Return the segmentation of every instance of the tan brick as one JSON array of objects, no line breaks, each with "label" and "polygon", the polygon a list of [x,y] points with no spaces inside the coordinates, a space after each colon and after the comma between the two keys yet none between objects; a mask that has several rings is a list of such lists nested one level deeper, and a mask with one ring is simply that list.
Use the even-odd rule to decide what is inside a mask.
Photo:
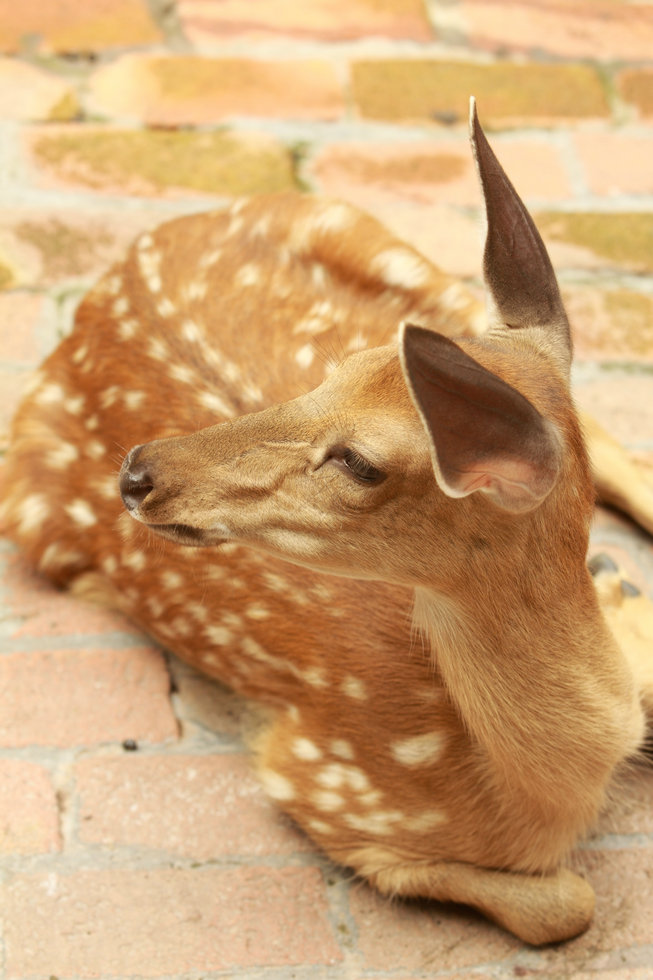
[{"label": "tan brick", "polygon": [[576,133],[573,138],[590,190],[597,195],[616,197],[628,194],[653,194],[653,169],[650,164],[653,153],[653,137],[650,132],[631,132],[623,129],[617,132],[592,132]]},{"label": "tan brick", "polygon": [[48,773],[42,766],[21,760],[0,759],[0,854],[10,855],[44,853],[60,850],[61,846],[58,823],[58,811],[55,792]]},{"label": "tan brick", "polygon": [[4,908],[5,967],[7,979],[67,977],[190,975],[196,972],[262,966],[290,967],[294,965],[333,964],[342,959],[328,924],[324,885],[319,872],[311,868],[272,869],[258,868],[85,871],[72,875],[52,874],[15,876],[6,886]]},{"label": "tan brick", "polygon": [[639,273],[653,271],[653,251],[651,247],[651,237],[653,233],[653,215],[645,212],[541,212],[535,214],[535,220],[546,242],[560,242],[574,247],[596,257],[602,266],[615,266]]},{"label": "tan brick", "polygon": [[255,776],[248,755],[230,755],[220,756],[130,756],[84,759],[76,768],[77,789],[80,797],[80,837],[83,842],[114,846],[140,846],[202,860],[222,855],[251,855],[280,854],[311,849],[308,842],[267,798]]},{"label": "tan brick", "polygon": [[365,970],[384,970],[439,971],[459,969],[490,961],[498,964],[510,957],[519,946],[518,941],[484,920],[474,912],[461,909],[453,910],[449,907],[438,903],[409,904],[398,901],[390,903],[365,886],[360,886],[350,892],[350,906],[358,934],[358,944]]},{"label": "tan brick", "polygon": [[586,57],[594,59],[649,59],[653,46],[653,11],[647,1],[630,0],[626,3],[612,0],[543,0],[466,0],[461,0],[458,11],[461,24],[465,24],[470,44],[495,51],[550,52],[562,57]]},{"label": "tan brick", "polygon": [[432,34],[422,0],[384,0],[383,4],[375,0],[305,0],[301,3],[289,3],[285,0],[267,0],[264,6],[255,0],[178,0],[179,15],[185,33],[191,42],[198,45],[214,43],[231,37],[246,38],[250,41],[277,37],[281,35],[333,41],[376,36],[411,39],[421,41],[430,40]]},{"label": "tan brick", "polygon": [[38,69],[26,63],[8,59],[0,59],[0,118],[21,121],[64,121],[74,118],[80,111],[76,95],[71,85],[63,79],[53,74]]},{"label": "tan brick", "polygon": [[36,41],[41,51],[72,52],[84,52],[156,42],[162,38],[143,0],[111,0],[82,4],[75,0],[60,0],[44,3],[40,0],[24,0],[19,4],[6,0],[0,0],[0,50],[14,52],[28,42]]},{"label": "tan brick", "polygon": [[154,649],[137,647],[125,649],[75,649],[13,654],[9,653],[0,657],[0,699],[4,707],[0,719],[0,745],[15,747],[34,745],[63,747],[119,741],[130,739],[156,742],[177,736],[177,728],[168,697],[168,677],[161,655]]},{"label": "tan brick", "polygon": [[298,119],[338,119],[344,112],[343,92],[333,66],[325,61],[284,61],[270,62],[239,59],[215,59],[186,56],[152,56],[128,55],[98,70],[92,78],[90,85],[93,106],[99,113],[142,119],[147,123],[160,125],[209,124],[232,116],[287,117]]},{"label": "tan brick", "polygon": [[563,288],[563,297],[572,328],[576,358],[581,359],[621,360],[653,362],[653,296],[627,289],[603,289],[594,285],[590,286]]},{"label": "tan brick", "polygon": [[133,626],[121,615],[104,608],[82,602],[78,599],[54,589],[45,578],[35,573],[23,560],[19,553],[11,553],[4,560],[3,578],[5,582],[5,607],[13,622],[10,632],[13,637],[37,637],[79,635],[88,636],[110,632],[133,632],[134,642],[138,642],[139,635]]},{"label": "tan brick", "polygon": [[650,117],[653,113],[653,70],[642,68],[640,69],[626,69],[618,73],[616,80],[617,91],[625,101],[635,106],[642,117]]},{"label": "tan brick", "polygon": [[190,131],[165,129],[138,131],[87,127],[82,130],[73,128],[38,129],[28,139],[35,164],[39,168],[38,183],[47,188],[81,187],[111,194],[177,197],[191,193],[235,195],[286,189],[295,185],[291,153],[273,138],[262,134]]},{"label": "tan brick", "polygon": [[559,124],[585,118],[609,116],[609,108],[602,81],[597,71],[589,65],[528,64],[451,62],[419,59],[356,61],[352,66],[352,88],[355,105],[361,115],[368,118],[400,121],[445,119],[451,121],[467,119],[469,94],[477,94],[480,118],[488,126],[503,127],[526,123]]}]

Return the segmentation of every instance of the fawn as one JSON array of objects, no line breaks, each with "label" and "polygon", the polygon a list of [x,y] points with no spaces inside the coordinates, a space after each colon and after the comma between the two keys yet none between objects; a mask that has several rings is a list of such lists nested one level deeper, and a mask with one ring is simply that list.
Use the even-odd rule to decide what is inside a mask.
[{"label": "fawn", "polygon": [[[291,194],[238,201],[227,210],[176,219],[137,239],[127,256],[84,298],[73,331],[43,365],[15,420],[6,478],[5,518],[10,534],[53,582],[117,605],[179,656],[238,691],[272,705],[274,718],[259,747],[260,776],[267,790],[325,851],[386,894],[469,903],[528,943],[538,944],[573,937],[589,925],[595,900],[590,884],[564,866],[571,847],[593,824],[614,771],[641,746],[653,682],[649,664],[628,663],[605,623],[585,561],[594,494],[588,457],[569,392],[570,332],[553,271],[536,227],[488,145],[473,108],[470,134],[488,214],[484,272],[489,301],[487,332],[477,302],[403,242],[351,206]],[[599,486],[653,528],[651,492],[637,484],[621,451],[595,432]],[[336,366],[321,355],[335,348],[343,355]]]}]

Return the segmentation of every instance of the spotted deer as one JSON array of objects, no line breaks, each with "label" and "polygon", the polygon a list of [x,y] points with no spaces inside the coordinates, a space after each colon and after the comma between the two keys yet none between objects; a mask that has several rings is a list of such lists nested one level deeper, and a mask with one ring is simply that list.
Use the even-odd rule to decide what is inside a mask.
[{"label": "spotted deer", "polygon": [[[16,416],[6,471],[5,525],[39,569],[57,584],[114,603],[178,656],[242,693],[271,705],[273,718],[258,747],[260,778],[271,797],[331,856],[386,894],[467,903],[530,944],[570,938],[586,928],[593,914],[593,888],[566,865],[571,848],[594,822],[614,772],[639,749],[645,731],[641,701],[652,704],[653,675],[645,657],[630,664],[606,626],[585,561],[594,493],[583,437],[569,392],[570,331],[552,268],[535,226],[488,144],[473,110],[470,134],[488,215],[484,271],[489,302],[487,319],[472,296],[370,218],[347,205],[291,194],[238,201],[226,210],[175,219],[142,237],[80,304],[73,331],[44,364]],[[599,487],[653,528],[651,495],[619,449],[593,429]]]}]

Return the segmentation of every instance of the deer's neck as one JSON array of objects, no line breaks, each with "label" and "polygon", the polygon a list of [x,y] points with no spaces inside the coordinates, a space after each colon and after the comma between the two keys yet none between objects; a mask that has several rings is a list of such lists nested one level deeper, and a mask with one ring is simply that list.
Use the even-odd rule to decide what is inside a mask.
[{"label": "deer's neck", "polygon": [[415,624],[426,634],[442,678],[468,732],[483,751],[493,777],[503,789],[535,799],[544,809],[574,806],[584,800],[586,810],[597,810],[613,768],[636,749],[642,737],[643,723],[632,676],[597,607],[591,580],[582,575],[573,595],[565,592],[568,582],[558,582],[555,594],[540,596],[539,601],[526,607],[496,590],[486,600],[475,591],[462,603],[423,588],[416,589]]}]

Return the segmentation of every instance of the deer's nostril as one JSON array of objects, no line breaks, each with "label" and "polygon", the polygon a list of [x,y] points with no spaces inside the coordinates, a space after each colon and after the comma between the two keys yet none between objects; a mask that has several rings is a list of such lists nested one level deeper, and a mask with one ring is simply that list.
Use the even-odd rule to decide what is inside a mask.
[{"label": "deer's nostril", "polygon": [[123,502],[128,511],[134,511],[143,503],[145,499],[154,488],[153,480],[146,464],[138,462],[138,456],[141,447],[137,447],[128,454],[123,463],[119,479],[119,488]]}]

